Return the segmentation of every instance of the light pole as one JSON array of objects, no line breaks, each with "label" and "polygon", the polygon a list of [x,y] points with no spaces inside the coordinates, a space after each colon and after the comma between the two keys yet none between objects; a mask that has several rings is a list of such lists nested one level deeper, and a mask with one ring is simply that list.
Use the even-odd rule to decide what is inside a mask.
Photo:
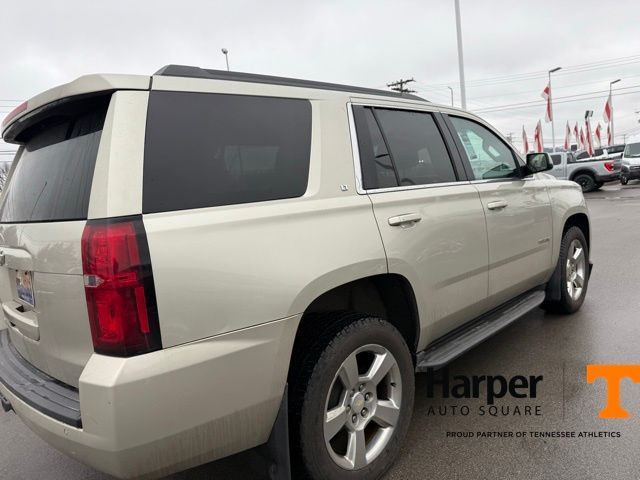
[{"label": "light pole", "polygon": [[224,48],[221,49],[221,50],[225,57],[226,64],[226,68],[228,72],[229,70],[228,53],[228,49]]},{"label": "light pole", "polygon": [[549,98],[550,112],[552,132],[552,151],[555,152],[555,135],[554,120],[552,100],[551,78],[551,74],[561,70],[562,67],[557,67],[548,71],[549,83]]},{"label": "light pole", "polygon": [[451,106],[454,107],[454,95],[453,88],[449,86],[447,86],[451,93]]},{"label": "light pole", "polygon": [[463,50],[462,39],[461,24],[461,20],[459,0],[455,0],[455,7],[456,21],[457,35],[458,57],[459,67],[459,71],[461,94],[461,104],[462,108],[466,110],[466,91],[464,69]]},{"label": "light pole", "polygon": [[615,80],[610,82],[609,104],[611,115],[610,121],[611,125],[611,140],[614,145],[615,143],[614,120],[614,113],[612,97],[612,86],[617,83],[621,81],[621,79],[617,79]]}]

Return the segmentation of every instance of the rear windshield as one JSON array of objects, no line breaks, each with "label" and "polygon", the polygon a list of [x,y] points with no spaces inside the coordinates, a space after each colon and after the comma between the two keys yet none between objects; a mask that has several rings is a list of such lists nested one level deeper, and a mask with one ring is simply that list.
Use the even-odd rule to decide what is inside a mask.
[{"label": "rear windshield", "polygon": [[47,116],[20,136],[25,146],[15,161],[15,168],[4,193],[0,211],[0,223],[20,223],[77,220],[86,219],[93,175],[99,143],[108,105],[109,97],[103,96],[62,105],[47,112]]},{"label": "rear windshield", "polygon": [[143,200],[143,213],[190,209],[298,197],[306,192],[310,157],[311,129],[311,105],[308,100],[238,95],[157,91],[150,94],[145,145]]}]

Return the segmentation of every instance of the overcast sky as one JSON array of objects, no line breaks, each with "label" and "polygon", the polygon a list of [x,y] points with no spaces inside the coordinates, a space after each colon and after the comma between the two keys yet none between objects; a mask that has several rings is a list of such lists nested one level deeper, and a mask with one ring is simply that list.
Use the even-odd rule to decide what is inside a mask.
[{"label": "overcast sky", "polygon": [[[104,72],[149,74],[169,63],[225,68],[221,47],[229,48],[230,69],[382,88],[387,82],[412,76],[417,82],[411,85],[426,99],[441,103],[451,102],[447,84],[454,89],[456,106],[460,104],[458,79],[454,0],[337,1],[329,0],[248,1],[209,1],[73,0],[2,2],[3,23],[0,33],[3,62],[0,77],[0,116],[4,116],[18,101],[86,73]],[[461,0],[468,106],[493,123],[505,134],[513,132],[515,144],[519,146],[523,124],[531,138],[536,121],[544,116],[544,105],[540,95],[546,84],[546,71],[559,65],[565,68],[553,76],[557,144],[562,144],[565,122],[582,122],[586,108],[595,110],[593,125],[602,120],[602,112],[610,80],[621,78],[615,98],[616,140],[624,133],[640,138],[640,67],[640,1],[553,1]],[[551,144],[551,126],[544,124],[545,143]],[[527,109],[513,104],[540,102]]]}]

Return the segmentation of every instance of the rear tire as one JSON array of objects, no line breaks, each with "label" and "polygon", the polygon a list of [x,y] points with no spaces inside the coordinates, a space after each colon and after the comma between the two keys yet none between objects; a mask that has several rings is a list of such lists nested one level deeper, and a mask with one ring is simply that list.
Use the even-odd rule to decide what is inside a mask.
[{"label": "rear tire", "polygon": [[559,300],[545,300],[542,306],[547,311],[559,313],[570,314],[579,310],[583,303],[586,295],[589,281],[589,252],[585,236],[581,229],[574,226],[566,231],[561,242],[559,259],[554,273],[555,277],[559,276],[561,294]]},{"label": "rear tire", "polygon": [[398,454],[407,433],[413,408],[415,381],[414,367],[411,354],[403,337],[394,326],[378,318],[354,314],[342,314],[321,334],[311,347],[292,360],[290,419],[292,457],[295,477],[316,480],[378,480],[390,467]]},{"label": "rear tire", "polygon": [[583,193],[587,193],[596,190],[596,183],[595,179],[591,174],[585,173],[581,173],[574,177],[573,181],[577,183],[581,186]]}]

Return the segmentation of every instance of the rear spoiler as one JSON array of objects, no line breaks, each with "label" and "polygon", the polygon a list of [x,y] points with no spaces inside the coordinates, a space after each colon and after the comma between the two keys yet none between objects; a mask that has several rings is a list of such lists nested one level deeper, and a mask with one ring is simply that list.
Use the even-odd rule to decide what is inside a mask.
[{"label": "rear spoiler", "polygon": [[1,127],[3,140],[8,143],[16,143],[15,138],[29,118],[48,105],[55,104],[70,98],[117,90],[150,90],[151,77],[142,75],[104,74],[95,74],[80,77],[69,83],[58,86],[44,92],[22,103],[6,116]]}]

